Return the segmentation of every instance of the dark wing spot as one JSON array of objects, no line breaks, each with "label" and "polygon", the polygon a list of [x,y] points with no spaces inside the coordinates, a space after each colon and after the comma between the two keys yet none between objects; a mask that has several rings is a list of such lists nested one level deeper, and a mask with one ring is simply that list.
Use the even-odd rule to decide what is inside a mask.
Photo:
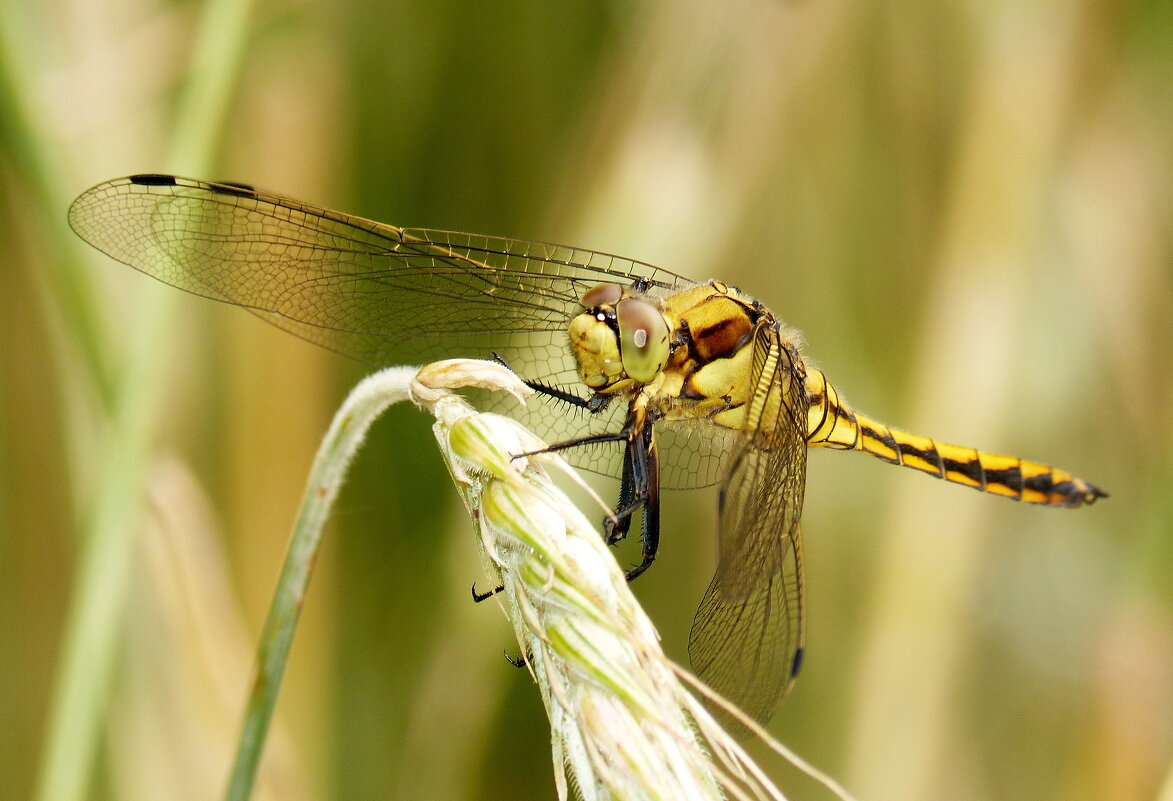
[{"label": "dark wing spot", "polygon": [[790,673],[790,678],[793,679],[799,674],[804,660],[805,648],[799,647],[795,652],[792,662]]},{"label": "dark wing spot", "polygon": [[250,198],[255,197],[255,190],[247,184],[235,183],[216,183],[208,185],[215,191],[220,194],[224,194]]},{"label": "dark wing spot", "polygon": [[175,176],[160,174],[137,174],[129,177],[129,181],[133,184],[148,186],[172,186],[176,185],[176,181]]}]

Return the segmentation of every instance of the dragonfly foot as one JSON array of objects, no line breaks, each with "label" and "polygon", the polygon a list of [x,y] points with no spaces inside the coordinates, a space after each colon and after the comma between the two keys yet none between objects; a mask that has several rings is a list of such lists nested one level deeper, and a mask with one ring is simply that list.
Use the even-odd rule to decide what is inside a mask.
[{"label": "dragonfly foot", "polygon": [[640,564],[625,572],[625,580],[629,583],[644,573],[650,566],[653,562],[655,558],[646,558]]},{"label": "dragonfly foot", "polygon": [[609,546],[614,546],[626,538],[628,531],[628,527],[626,521],[621,521],[614,516],[608,516],[603,519],[604,542]]},{"label": "dragonfly foot", "polygon": [[481,593],[477,591],[475,582],[474,582],[471,589],[472,597],[475,603],[480,603],[497,594],[504,590],[504,585],[499,585],[487,592]]},{"label": "dragonfly foot", "polygon": [[506,651],[504,654],[505,659],[516,668],[522,668],[527,666],[532,660],[532,653],[525,656],[518,655],[517,657],[513,657]]}]

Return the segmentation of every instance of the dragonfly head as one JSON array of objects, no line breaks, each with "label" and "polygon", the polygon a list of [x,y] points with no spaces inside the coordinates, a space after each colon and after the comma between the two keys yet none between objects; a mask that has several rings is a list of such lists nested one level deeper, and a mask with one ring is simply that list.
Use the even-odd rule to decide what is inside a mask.
[{"label": "dragonfly head", "polygon": [[587,310],[574,318],[569,327],[570,343],[583,383],[595,391],[619,391],[628,387],[631,383],[644,384],[651,382],[665,367],[670,356],[669,327],[662,313],[655,305],[637,297],[626,296],[618,284],[605,284],[594,287],[583,296],[582,303]]}]

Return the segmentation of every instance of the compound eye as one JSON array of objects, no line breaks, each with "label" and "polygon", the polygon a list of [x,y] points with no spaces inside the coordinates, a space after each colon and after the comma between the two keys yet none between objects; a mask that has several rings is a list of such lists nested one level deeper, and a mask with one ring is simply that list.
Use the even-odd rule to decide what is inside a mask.
[{"label": "compound eye", "polygon": [[617,284],[603,284],[594,287],[585,293],[581,299],[582,305],[588,309],[594,309],[604,306],[613,306],[622,298],[622,288]]},{"label": "compound eye", "polygon": [[669,357],[669,332],[667,323],[658,309],[649,303],[630,297],[619,302],[615,312],[620,334],[620,351],[624,372],[633,380],[643,383],[651,382],[665,366]]}]

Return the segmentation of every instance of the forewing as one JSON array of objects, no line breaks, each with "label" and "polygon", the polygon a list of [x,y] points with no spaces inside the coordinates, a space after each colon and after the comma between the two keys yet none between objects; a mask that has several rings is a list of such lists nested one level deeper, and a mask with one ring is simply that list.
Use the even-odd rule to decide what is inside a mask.
[{"label": "forewing", "polygon": [[[596,284],[612,282],[626,285],[641,277],[657,292],[685,283],[685,279],[654,266],[604,253],[550,244],[435,230],[397,228],[245,187],[160,175],[140,175],[102,183],[79,196],[69,211],[70,224],[83,239],[115,259],[188,292],[248,308],[266,320],[305,339],[377,367],[451,357],[487,358],[494,352],[502,354],[523,377],[581,392],[567,341],[567,324],[581,309],[578,298]],[[553,442],[621,426],[623,403],[598,416],[563,407],[554,414],[539,401],[524,420]],[[613,474],[619,449],[585,449],[569,455],[581,466]]]},{"label": "forewing", "polygon": [[147,175],[113,180],[88,190],[74,202],[68,219],[79,236],[115,259],[188,292],[250,308],[275,323],[317,343],[376,366],[424,357],[488,355],[476,347],[506,347],[515,335],[527,335],[519,347],[545,366],[565,369],[565,331],[582,293],[601,282],[629,283],[639,276],[664,289],[685,280],[653,266],[599,252],[541,243],[443,231],[398,228],[243,187],[167,176]]},{"label": "forewing", "polygon": [[781,336],[773,321],[762,323],[755,333],[752,377],[755,386],[747,410],[747,425],[734,446],[720,494],[718,567],[696,613],[689,640],[689,655],[699,677],[757,721],[764,722],[772,717],[801,664],[804,635],[803,566],[799,523],[805,482],[806,453],[805,398],[798,354]]}]

